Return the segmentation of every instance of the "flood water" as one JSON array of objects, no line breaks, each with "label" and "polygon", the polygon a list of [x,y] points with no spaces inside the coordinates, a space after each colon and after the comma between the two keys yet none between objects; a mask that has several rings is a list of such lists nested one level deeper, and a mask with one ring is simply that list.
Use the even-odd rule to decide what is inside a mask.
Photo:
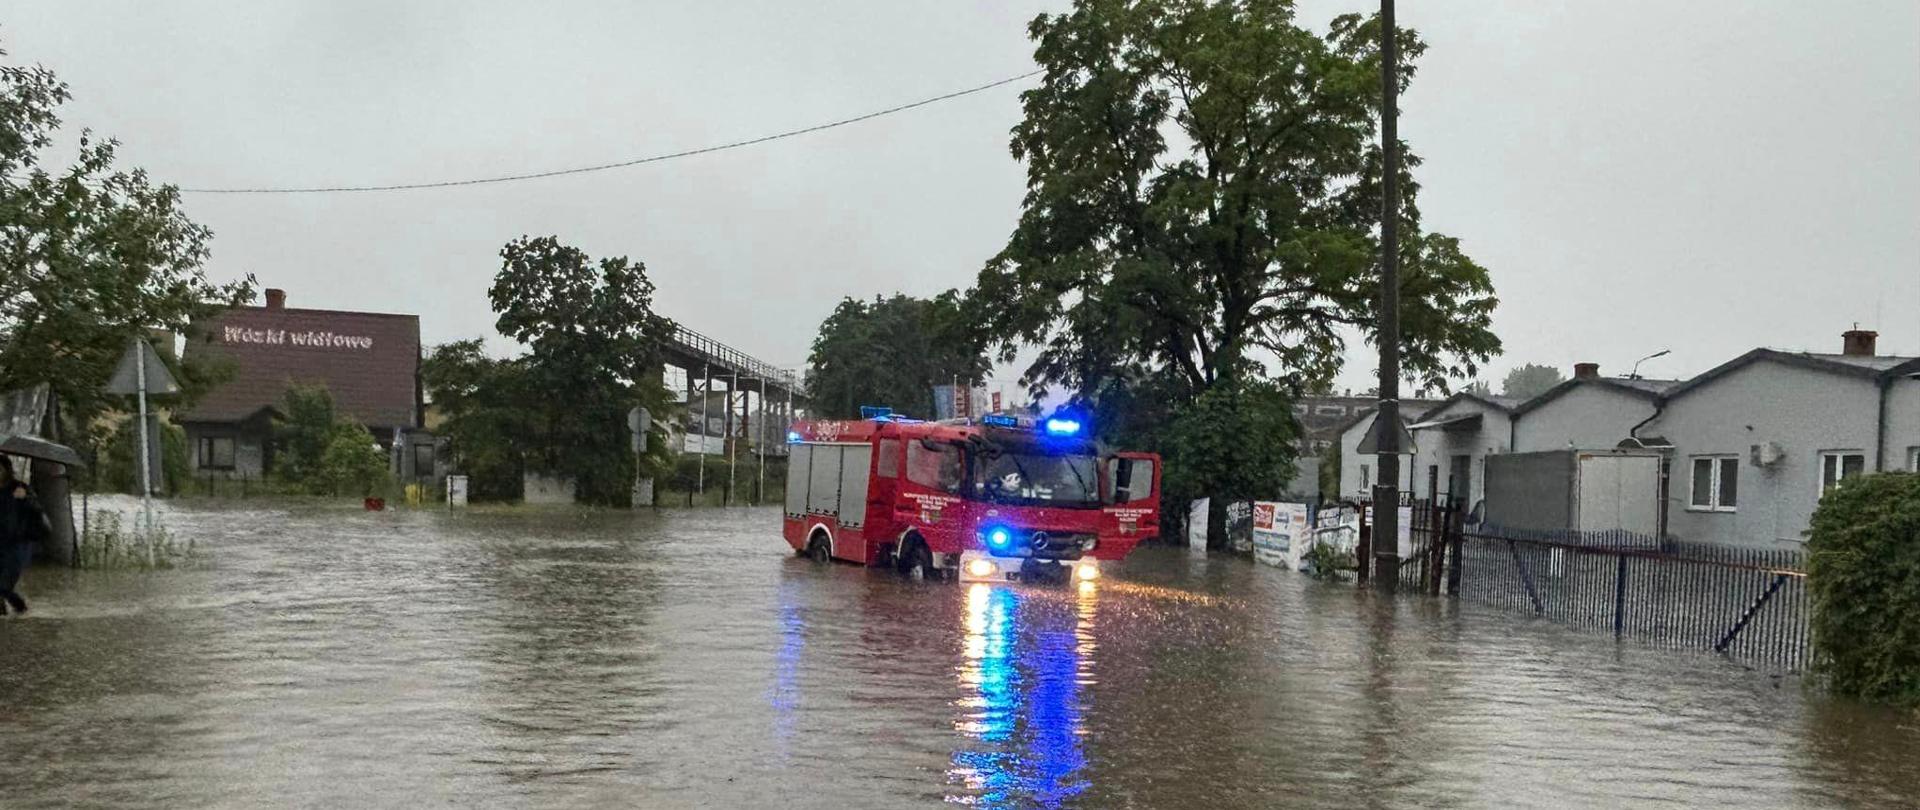
[{"label": "flood water", "polygon": [[0,807],[905,807],[955,803],[991,807],[1606,807],[1631,806],[1920,807],[1920,718],[1808,695],[1802,687],[1707,656],[1622,646],[1499,611],[1410,598],[1395,602],[1232,558],[1193,558],[1181,549],[1144,549],[1090,590],[922,584],[847,565],[818,566],[785,553],[773,510],[606,513],[535,509],[365,513],[334,507],[245,504],[170,512],[167,524],[206,553],[203,566],[151,574],[33,570],[26,587],[36,613],[0,622]]}]

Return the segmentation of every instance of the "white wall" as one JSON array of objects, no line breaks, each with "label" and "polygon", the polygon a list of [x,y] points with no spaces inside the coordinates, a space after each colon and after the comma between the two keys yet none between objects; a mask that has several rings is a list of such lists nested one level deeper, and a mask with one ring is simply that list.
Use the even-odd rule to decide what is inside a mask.
[{"label": "white wall", "polygon": [[1890,470],[1907,469],[1913,471],[1911,458],[1913,448],[1920,447],[1920,379],[1902,377],[1892,382],[1887,405],[1887,428],[1885,436],[1885,469]]},{"label": "white wall", "polygon": [[[1662,435],[1674,443],[1669,502],[1669,532],[1682,540],[1758,546],[1801,543],[1819,495],[1822,450],[1853,450],[1865,454],[1867,468],[1872,469],[1879,391],[1873,379],[1805,368],[1762,359],[1669,400],[1661,416],[1641,431],[1642,435]],[[1693,457],[1717,453],[1739,457],[1737,504],[1732,512],[1697,511],[1689,508]],[[1757,467],[1748,462],[1751,445],[1777,442],[1784,456],[1770,467]]]},{"label": "white wall", "polygon": [[1568,449],[1611,449],[1628,437],[1631,427],[1655,413],[1655,403],[1651,398],[1630,393],[1605,384],[1586,383],[1574,386],[1555,398],[1520,415],[1515,423],[1513,436],[1514,452],[1527,452]]},{"label": "white wall", "polygon": [[1482,417],[1478,429],[1466,430],[1423,429],[1413,432],[1418,451],[1413,458],[1412,483],[1408,488],[1420,497],[1432,497],[1429,481],[1431,467],[1437,466],[1437,488],[1444,493],[1448,490],[1448,478],[1453,457],[1463,455],[1470,457],[1469,508],[1485,498],[1485,457],[1492,454],[1510,452],[1511,418],[1502,409],[1471,399],[1463,398],[1421,417],[1421,422],[1479,413]]},{"label": "white wall", "polygon": [[[1374,417],[1370,414],[1351,426],[1340,435],[1339,451],[1342,455],[1339,498],[1361,498],[1370,496],[1370,487],[1378,482],[1377,472],[1378,468],[1377,457],[1371,454],[1361,455],[1357,448],[1371,427]],[[1409,457],[1403,457],[1400,488],[1406,490],[1412,480],[1412,468]],[[1366,473],[1363,478],[1363,466]]]}]

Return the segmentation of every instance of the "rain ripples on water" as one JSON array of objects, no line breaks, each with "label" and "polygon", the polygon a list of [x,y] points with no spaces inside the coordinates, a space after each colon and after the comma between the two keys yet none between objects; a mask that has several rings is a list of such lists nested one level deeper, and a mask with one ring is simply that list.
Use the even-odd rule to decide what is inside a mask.
[{"label": "rain ripples on water", "polygon": [[0,807],[513,806],[636,807],[1119,807],[1430,806],[1920,806],[1920,720],[1806,694],[1799,681],[1754,673],[1710,656],[1622,646],[1491,609],[1411,598],[1396,601],[1231,559],[1150,547],[1094,587],[1058,589],[918,583],[855,567],[814,565],[784,552],[774,510],[600,512],[528,509],[364,513],[331,506],[239,504],[168,511],[167,525],[196,539],[206,564],[154,574],[33,570],[34,615],[0,622]]}]

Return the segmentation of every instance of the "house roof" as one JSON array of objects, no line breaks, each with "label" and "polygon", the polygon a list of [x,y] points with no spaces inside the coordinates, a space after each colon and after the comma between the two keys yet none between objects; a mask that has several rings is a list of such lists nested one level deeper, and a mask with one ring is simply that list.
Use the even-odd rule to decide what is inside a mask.
[{"label": "house roof", "polygon": [[1851,355],[1792,352],[1764,348],[1757,348],[1692,378],[1668,390],[1664,396],[1669,399],[1681,396],[1727,374],[1759,361],[1770,361],[1800,368],[1860,378],[1877,379],[1883,376],[1907,373],[1907,369],[1920,369],[1920,358],[1877,355]]},{"label": "house roof", "polygon": [[1590,378],[1576,378],[1564,381],[1516,407],[1513,412],[1517,415],[1534,410],[1583,385],[1593,384],[1656,400],[1666,392],[1680,385],[1683,381],[1624,377],[1594,377]]},{"label": "house roof", "polygon": [[1453,415],[1431,420],[1427,420],[1408,425],[1409,430],[1429,429],[1436,428],[1447,430],[1478,428],[1483,421],[1484,413],[1473,413],[1471,414]]},{"label": "house roof", "polygon": [[417,426],[417,376],[420,355],[419,318],[414,315],[285,308],[237,307],[195,325],[185,356],[231,361],[234,373],[231,379],[176,416],[183,422],[240,422],[278,404],[293,384],[323,384],[329,389],[339,412],[374,428]]}]

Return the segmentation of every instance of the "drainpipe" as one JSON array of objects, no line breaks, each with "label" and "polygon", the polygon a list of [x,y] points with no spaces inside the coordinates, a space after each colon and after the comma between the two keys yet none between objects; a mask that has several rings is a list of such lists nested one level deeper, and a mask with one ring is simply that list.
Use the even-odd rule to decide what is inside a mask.
[{"label": "drainpipe", "polygon": [[[1659,472],[1658,491],[1659,500],[1658,509],[1658,541],[1664,547],[1668,537],[1671,487],[1671,457],[1668,451],[1663,449]],[[1648,417],[1630,428],[1629,437],[1639,443],[1638,430],[1660,417],[1664,410],[1665,400],[1664,396],[1655,396],[1653,412]]]},{"label": "drainpipe", "polygon": [[1876,430],[1875,463],[1875,472],[1885,472],[1885,438],[1888,415],[1888,403],[1894,375],[1888,372],[1882,375],[1878,382],[1879,393]]}]

